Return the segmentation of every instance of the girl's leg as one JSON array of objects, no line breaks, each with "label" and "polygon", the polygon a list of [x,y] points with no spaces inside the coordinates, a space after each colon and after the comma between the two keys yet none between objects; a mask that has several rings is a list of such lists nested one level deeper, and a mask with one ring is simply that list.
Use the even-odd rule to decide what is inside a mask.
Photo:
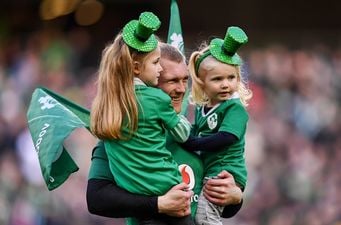
[{"label": "girl's leg", "polygon": [[203,192],[201,192],[198,201],[198,205],[195,220],[195,224],[198,225],[222,225],[221,215],[224,208],[223,206],[219,206],[215,205],[210,202],[204,197]]}]

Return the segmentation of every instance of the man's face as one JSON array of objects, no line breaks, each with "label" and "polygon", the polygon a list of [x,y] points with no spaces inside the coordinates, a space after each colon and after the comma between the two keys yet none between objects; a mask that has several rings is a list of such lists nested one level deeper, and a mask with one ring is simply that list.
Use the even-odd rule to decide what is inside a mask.
[{"label": "man's face", "polygon": [[177,113],[181,112],[181,107],[183,99],[187,86],[189,77],[188,72],[187,66],[186,66],[185,62],[177,63],[161,57],[160,63],[163,69],[163,70],[160,74],[158,85],[158,87],[168,94],[171,98],[172,105]]}]

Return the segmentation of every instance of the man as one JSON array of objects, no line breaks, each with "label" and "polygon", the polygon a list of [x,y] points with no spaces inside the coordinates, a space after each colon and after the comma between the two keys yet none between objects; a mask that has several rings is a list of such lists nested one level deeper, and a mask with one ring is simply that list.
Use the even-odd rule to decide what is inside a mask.
[{"label": "man", "polygon": [[[105,151],[103,142],[99,142],[97,146],[94,148],[88,183],[87,196],[87,201],[89,212],[97,215],[116,218],[123,217],[139,217],[145,215],[156,215],[160,213],[172,216],[179,217],[195,213],[197,199],[202,187],[203,173],[203,169],[200,158],[195,154],[184,150],[175,142],[169,139],[167,142],[167,148],[172,152],[174,159],[178,162],[180,171],[182,175],[184,183],[175,186],[162,196],[143,196],[130,193],[118,187],[115,183],[114,178],[110,171],[107,157]],[[161,56],[160,63],[163,68],[159,80],[158,87],[168,94],[171,98],[172,104],[177,113],[181,112],[183,102],[189,78],[188,71],[184,56],[175,48],[167,44],[161,44]],[[240,188],[236,186],[235,182],[231,174],[223,170],[218,176],[221,179],[215,179],[209,180],[203,188],[206,198],[213,203],[218,205],[227,206],[223,213],[223,217],[230,217],[236,214],[239,210],[242,203],[241,199],[242,195]]]}]

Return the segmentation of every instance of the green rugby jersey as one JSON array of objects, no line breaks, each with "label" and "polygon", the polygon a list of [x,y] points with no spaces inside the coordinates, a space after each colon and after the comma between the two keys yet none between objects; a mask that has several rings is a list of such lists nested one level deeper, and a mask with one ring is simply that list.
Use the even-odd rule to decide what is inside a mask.
[{"label": "green rugby jersey", "polygon": [[222,150],[216,151],[208,151],[198,149],[199,152],[204,165],[205,172],[205,176],[215,176],[223,170],[230,172],[234,177],[236,182],[245,188],[247,177],[247,172],[245,162],[244,150],[245,144],[245,136],[248,119],[248,114],[245,108],[242,104],[239,98],[232,98],[217,105],[205,113],[203,107],[197,107],[195,115],[195,124],[193,128],[193,134],[197,136],[208,136],[218,132],[219,131],[225,131],[234,134],[238,139],[238,141],[232,145]]},{"label": "green rugby jersey", "polygon": [[[181,182],[181,176],[178,170],[178,165],[174,160],[169,150],[166,149],[166,130],[172,130],[179,122],[179,118],[171,104],[171,98],[161,90],[156,88],[148,87],[144,85],[135,85],[135,91],[138,102],[139,109],[138,118],[138,130],[132,134],[132,138],[128,140],[115,140],[105,141],[105,148],[109,159],[111,172],[114,174],[117,185],[132,193],[136,193],[146,195],[161,195],[167,192],[173,186]],[[123,128],[123,134],[128,137],[129,131]]]},{"label": "green rugby jersey", "polygon": [[[191,213],[193,218],[194,218],[197,206],[198,199],[200,192],[202,188],[202,182],[204,173],[203,166],[202,162],[200,158],[197,154],[189,152],[185,150],[176,142],[169,136],[167,136],[167,147],[172,153],[174,160],[178,163],[183,182],[189,184],[190,188],[194,193],[194,194],[191,200]],[[103,141],[100,141],[97,145],[92,157],[92,161],[89,172],[88,179],[97,179],[114,180],[114,177],[111,172],[109,166],[109,162],[105,150]],[[131,225],[138,224],[136,220],[132,218],[127,218],[127,225]]]},{"label": "green rugby jersey", "polygon": [[183,182],[189,184],[190,188],[194,193],[194,194],[191,200],[191,213],[194,218],[196,212],[198,199],[203,185],[203,179],[204,173],[203,164],[200,157],[195,153],[184,150],[178,143],[173,141],[171,137],[167,136],[169,137],[167,141],[167,147],[171,152],[173,156],[175,161],[179,164],[179,170],[182,176]]}]

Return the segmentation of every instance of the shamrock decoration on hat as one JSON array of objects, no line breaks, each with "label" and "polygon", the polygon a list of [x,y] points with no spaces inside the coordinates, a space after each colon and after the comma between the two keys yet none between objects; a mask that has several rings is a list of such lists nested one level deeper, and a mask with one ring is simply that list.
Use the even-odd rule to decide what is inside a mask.
[{"label": "shamrock decoration on hat", "polygon": [[132,48],[138,51],[143,52],[151,52],[157,47],[158,41],[153,33],[160,27],[161,23],[157,16],[150,12],[144,12],[140,14],[139,20],[133,20],[126,24],[123,29],[122,36],[125,43]]},{"label": "shamrock decoration on hat", "polygon": [[225,63],[235,65],[240,65],[242,64],[242,60],[236,52],[240,46],[248,42],[248,38],[244,31],[240,28],[235,26],[232,26],[228,28],[225,38],[224,39],[224,40],[217,38],[213,39],[210,43],[210,45],[209,49],[211,54],[218,60]]}]

